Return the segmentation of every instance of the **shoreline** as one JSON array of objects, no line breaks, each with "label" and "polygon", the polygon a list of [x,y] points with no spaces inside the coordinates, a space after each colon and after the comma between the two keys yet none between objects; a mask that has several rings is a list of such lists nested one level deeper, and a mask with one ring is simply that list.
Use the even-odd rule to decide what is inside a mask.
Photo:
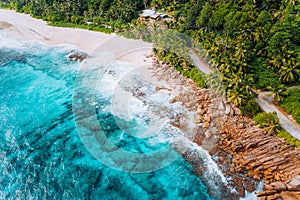
[{"label": "shoreline", "polygon": [[[233,179],[229,184],[237,189],[238,195],[236,198],[245,196],[245,191],[254,192],[257,188],[261,181],[264,181],[263,190],[256,193],[259,200],[282,198],[283,199],[300,199],[300,149],[290,145],[283,139],[279,138],[275,135],[270,135],[263,129],[259,128],[251,118],[242,116],[238,108],[217,96],[213,92],[206,89],[197,88],[192,81],[185,78],[184,85],[190,87],[190,91],[182,91],[181,95],[169,100],[172,102],[180,102],[182,106],[197,112],[199,118],[195,118],[195,123],[199,124],[199,128],[193,142],[209,151],[210,155],[217,158],[216,161],[225,176]],[[201,162],[200,164],[188,155],[182,154],[194,167],[197,175],[201,176]],[[165,68],[164,73],[160,74],[160,77],[170,77],[167,72],[170,67],[163,62],[157,60],[158,67]],[[171,82],[177,80],[169,79]],[[181,124],[176,125],[180,128]]]},{"label": "shoreline", "polygon": [[22,13],[18,13],[13,10],[8,10],[0,9],[0,26],[10,37],[20,41],[32,41],[36,40],[44,43],[50,46],[67,45],[72,45],[76,46],[80,50],[85,51],[89,53],[93,51],[98,46],[106,40],[116,36],[116,34],[107,34],[100,32],[91,31],[82,29],[66,28],[49,26],[46,22],[40,19],[36,19],[27,14]]},{"label": "shoreline", "polygon": [[[159,81],[163,80],[167,83],[157,90],[169,87],[176,90],[180,94],[168,100],[171,103],[180,103],[181,105],[187,112],[194,113],[194,120],[191,122],[196,126],[194,132],[193,137],[186,136],[194,146],[206,150],[218,167],[224,178],[226,178],[226,186],[221,179],[214,177],[214,179],[218,179],[218,185],[221,195],[219,194],[218,198],[234,199],[238,199],[250,194],[255,195],[254,193],[260,185],[260,181],[254,180],[250,177],[246,177],[239,173],[230,173],[230,154],[222,151],[218,147],[218,142],[221,136],[218,132],[220,124],[215,123],[215,121],[217,116],[212,115],[218,111],[218,104],[223,101],[212,93],[209,89],[205,89],[197,87],[194,82],[178,73],[174,68],[168,66],[168,64],[160,60],[153,54],[149,57],[152,57],[154,61],[153,66],[153,74]],[[194,168],[194,172],[197,176],[202,177],[208,169],[202,161],[202,156],[198,157],[197,154],[192,156],[182,147],[183,149],[174,147]],[[176,120],[172,125],[183,131],[189,133],[186,127],[186,123],[180,123],[180,120]],[[224,112],[218,114],[221,116],[233,115],[234,112],[238,112],[237,108],[233,107],[229,104],[224,105],[233,109],[226,114]],[[171,79],[167,79],[166,77],[171,77]],[[237,190],[234,192],[230,189]],[[222,157],[222,163],[220,161]]]},{"label": "shoreline", "polygon": [[[194,100],[190,104],[188,96],[188,102],[182,102],[189,110],[198,109],[202,117],[195,119],[195,123],[202,124],[196,136],[194,142],[200,146],[204,146],[211,150],[211,154],[219,156],[217,160],[218,166],[224,167],[225,172],[230,169],[229,173],[244,174],[257,180],[264,180],[268,183],[279,182],[286,184],[298,175],[300,175],[300,170],[295,163],[300,163],[300,158],[295,160],[291,159],[291,155],[296,156],[299,150],[288,147],[289,151],[280,154],[282,146],[286,147],[286,144],[276,137],[271,136],[267,136],[263,130],[256,127],[252,120],[238,115],[239,111],[233,106],[225,102],[219,100],[217,104],[213,102],[215,97],[207,92],[196,94],[189,94],[201,98],[201,102],[206,102],[201,105],[195,104],[199,99]],[[39,41],[51,46],[66,45],[74,45],[80,50],[91,52],[104,42],[116,36],[115,34],[108,34],[80,29],[53,27],[49,26],[43,21],[39,19],[35,19],[25,14],[21,14],[14,11],[0,9],[0,26],[4,27],[5,31],[11,37],[20,41]],[[268,196],[276,194],[281,194],[284,190],[268,185],[263,188],[268,192],[264,195],[260,193],[262,197]],[[137,54],[133,53],[128,57],[122,57],[123,61],[129,62],[134,61],[141,57],[141,53]],[[279,168],[287,169],[285,172],[279,171],[278,174],[285,173],[271,179],[275,172]],[[197,88],[189,81],[187,86],[197,91]],[[212,147],[208,145],[212,143],[216,144],[216,139],[220,140],[217,147]],[[267,146],[266,140],[270,143],[277,142],[275,147]],[[195,174],[200,176],[197,167],[202,167],[194,164]],[[184,99],[185,94],[177,99],[169,100],[175,102]],[[211,127],[217,127],[219,132],[210,130]],[[266,147],[270,148],[268,153],[262,153]],[[234,183],[241,184],[240,178]],[[214,112],[215,110],[224,112],[222,114]],[[264,174],[269,171],[269,166],[272,174]],[[181,124],[176,123],[172,126],[181,126]],[[294,173],[289,173],[293,166]],[[193,164],[193,160],[185,159]],[[272,154],[279,154],[272,158]],[[241,188],[245,188],[243,182]],[[283,158],[287,162],[282,162]],[[175,75],[172,79],[176,80]],[[258,137],[254,139],[253,135]],[[247,159],[250,155],[251,159]]]},{"label": "shoreline", "polygon": [[[90,53],[95,50],[101,52],[102,48],[100,45],[108,41],[110,50],[116,55],[119,55],[119,51],[113,48],[114,44],[113,38],[118,36],[114,34],[107,34],[79,29],[65,28],[53,27],[49,26],[43,21],[39,19],[35,19],[25,14],[16,13],[15,11],[7,10],[0,10],[0,25],[5,26],[5,32],[10,34],[10,38],[16,39],[19,41],[38,41],[51,46],[66,45],[73,45],[77,47],[79,51],[87,51]],[[150,63],[143,63],[145,59],[142,55],[149,54],[149,50],[145,51],[130,52],[124,56],[122,55],[117,58],[118,60],[131,63],[137,65],[148,64]],[[182,85],[185,80],[189,81],[187,85],[183,85],[185,92],[191,87],[193,83],[182,76],[179,85]],[[185,158],[195,169],[195,174],[201,177],[200,171],[197,169],[197,164],[192,162],[181,152],[181,153]],[[166,89],[171,85],[166,82],[168,81],[163,81],[163,77],[159,77],[159,74],[153,74],[152,77],[158,80],[158,82],[166,84]],[[177,85],[176,88],[172,88],[173,92],[178,94],[183,92],[182,86]],[[173,81],[177,81],[181,75],[177,72],[173,72],[177,75],[171,77]],[[221,189],[229,195],[230,193],[224,184]],[[172,126],[179,128],[179,125],[174,118],[173,121]],[[124,39],[124,46],[128,45],[128,39]],[[188,107],[186,112],[191,112],[191,106]],[[8,15],[4,17],[3,13],[7,13]],[[196,89],[196,85],[191,88]],[[164,88],[155,88],[159,90]],[[118,42],[123,41],[118,39]],[[71,37],[66,36],[70,34]],[[177,152],[180,152],[179,148]],[[149,71],[153,71],[153,69]]]},{"label": "shoreline", "polygon": [[[47,25],[47,23],[41,19],[36,19],[30,16],[29,14],[19,13],[13,10],[8,10],[0,9],[0,32],[3,32],[7,37],[18,41],[27,42],[31,42],[35,41],[43,43],[50,46],[71,46],[75,52],[74,57],[70,60],[78,60],[82,61],[86,56],[91,55],[95,52],[104,51],[108,50],[118,56],[117,60],[128,62],[137,65],[142,65],[144,61],[142,57],[151,52],[151,50],[144,50],[142,53],[138,51],[128,53],[124,47],[130,45],[130,48],[138,47],[136,43],[140,43],[144,47],[150,47],[153,45],[137,39],[135,43],[130,42],[125,38],[114,33],[109,34],[83,29],[75,28],[55,27]],[[109,46],[101,47],[105,43],[111,43]],[[127,56],[122,56],[122,52],[126,52]],[[120,49],[115,48],[115,45],[120,45]],[[83,54],[79,53],[83,51]]]}]

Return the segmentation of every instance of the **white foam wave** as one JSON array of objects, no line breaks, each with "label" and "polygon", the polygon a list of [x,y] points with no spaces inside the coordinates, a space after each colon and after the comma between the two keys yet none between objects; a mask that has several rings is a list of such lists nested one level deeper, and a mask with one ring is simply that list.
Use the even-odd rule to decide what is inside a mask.
[{"label": "white foam wave", "polygon": [[2,34],[4,33],[0,34],[0,48],[12,48],[16,49],[23,48],[23,46],[22,42],[20,42],[16,40],[11,39],[4,34]]},{"label": "white foam wave", "polygon": [[[133,86],[138,83],[139,88],[139,92],[142,92],[147,103],[145,104],[139,99],[132,95],[132,91],[127,91],[120,87],[120,82],[125,78],[127,74],[134,69],[134,66],[128,64],[128,63],[117,61],[105,71],[98,84],[97,91],[108,98],[112,98],[112,104],[111,111],[114,115],[126,120],[131,121],[135,119],[141,126],[145,125],[145,121],[149,119],[160,123],[148,123],[148,129],[151,131],[158,131],[155,133],[157,137],[153,137],[148,140],[150,144],[153,144],[169,142],[178,150],[186,155],[191,159],[201,161],[202,171],[202,176],[210,189],[217,192],[221,186],[227,187],[227,189],[233,193],[236,193],[236,190],[228,185],[230,178],[225,177],[215,161],[213,159],[207,151],[190,140],[188,136],[191,133],[186,133],[170,125],[169,112],[178,113],[182,113],[183,111],[180,103],[169,103],[168,99],[170,99],[172,95],[170,91],[166,90],[160,92],[154,91],[149,87],[145,86],[140,83],[133,80],[126,84]],[[255,193],[246,192],[246,197],[242,200],[255,199]],[[186,116],[191,117],[187,121],[191,120],[193,116],[189,111],[185,111]],[[187,125],[192,128],[188,129],[192,131],[193,125]],[[158,120],[163,119],[162,122]],[[192,124],[194,122],[188,122]]]},{"label": "white foam wave", "polygon": [[100,75],[98,83],[96,88],[96,92],[100,93],[102,96],[105,95],[104,97],[109,98],[110,98],[114,95],[115,91],[123,77],[124,76],[130,71],[134,69],[134,66],[131,65],[127,63],[119,61],[116,61],[112,63],[107,67],[108,66],[103,66],[101,62],[96,60],[93,60],[91,64],[95,65],[99,64],[98,65],[97,67],[100,72]]},{"label": "white foam wave", "polygon": [[[30,53],[37,53],[41,51],[41,49],[43,49],[54,48],[41,41],[37,40],[25,41],[19,41],[11,38],[4,33],[2,33],[4,32],[0,33],[0,48],[16,49],[20,51],[29,49],[33,52]],[[78,50],[78,47],[74,46],[76,45],[69,44],[60,44],[62,45],[57,45],[54,47],[59,47],[59,52],[69,52],[73,50]]]},{"label": "white foam wave", "polygon": [[172,143],[178,146],[179,145],[181,149],[185,149],[185,152],[188,152],[189,157],[195,159],[201,160],[204,168],[203,173],[203,175],[210,185],[210,187],[214,189],[218,189],[218,184],[219,186],[220,180],[223,184],[224,185],[228,185],[228,182],[226,178],[219,168],[215,161],[213,159],[205,149],[198,145],[182,135],[178,135],[178,137],[173,137],[173,139]]},{"label": "white foam wave", "polygon": [[[167,100],[170,98],[167,91],[164,93],[149,90],[149,87],[139,87],[139,90],[145,94],[144,98],[146,98],[147,104],[143,104],[142,101],[136,98],[129,92],[118,86],[120,82],[130,71],[132,71],[135,67],[126,63],[117,61],[114,65],[110,66],[102,76],[96,91],[111,97],[115,94],[115,98],[112,103],[113,107],[113,114],[116,116],[121,117],[127,120],[139,119],[138,123],[142,124],[144,120],[154,119],[154,121],[161,119],[165,119],[159,123],[162,125],[156,134],[161,134],[159,138],[164,142],[168,139],[175,145],[179,145],[187,151],[188,151],[190,155],[203,160],[203,166],[205,167],[204,174],[205,178],[210,181],[211,187],[217,189],[218,184],[221,180],[224,185],[228,185],[228,182],[208,152],[201,147],[189,140],[184,133],[167,124],[168,120],[168,111],[178,112],[178,113],[182,112],[182,108],[180,104],[172,104]],[[158,130],[158,123],[153,123],[148,127],[155,126],[153,130]],[[133,79],[129,84],[134,85]],[[168,134],[168,137],[164,137]],[[141,83],[134,83],[139,84]]]}]

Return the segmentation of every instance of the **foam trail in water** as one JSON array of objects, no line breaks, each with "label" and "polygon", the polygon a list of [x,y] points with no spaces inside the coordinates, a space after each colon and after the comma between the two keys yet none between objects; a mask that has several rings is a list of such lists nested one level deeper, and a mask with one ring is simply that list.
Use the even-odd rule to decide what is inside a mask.
[{"label": "foam trail in water", "polygon": [[194,160],[200,162],[201,164],[202,169],[201,170],[203,179],[206,181],[210,189],[214,191],[218,191],[220,188],[220,186],[227,187],[231,192],[235,193],[236,191],[232,188],[228,187],[228,182],[226,178],[219,168],[215,161],[213,159],[206,150],[196,144],[183,135],[179,135],[175,137],[173,137],[171,142],[175,147],[177,149],[186,155],[188,155],[188,160]]},{"label": "foam trail in water", "polygon": [[[141,126],[143,121],[150,121],[162,119],[161,124],[163,126],[158,128],[158,123],[148,123],[147,130],[160,131],[158,132],[153,132],[158,136],[149,139],[149,143],[157,144],[161,142],[169,142],[181,153],[187,155],[195,160],[201,161],[201,165],[204,169],[202,171],[202,177],[212,191],[219,191],[220,185],[227,188],[231,191],[234,192],[233,188],[228,188],[228,182],[215,162],[206,150],[191,141],[187,136],[193,133],[184,133],[178,129],[170,125],[170,115],[174,115],[177,113],[184,113],[187,117],[188,111],[183,111],[182,106],[178,103],[172,104],[165,100],[171,98],[172,98],[168,92],[164,93],[155,91],[154,86],[149,83],[144,82],[138,79],[132,79],[128,82],[122,82],[126,85],[119,84],[129,71],[133,70],[128,64],[120,62],[116,62],[108,68],[101,78],[101,82],[97,88],[97,92],[106,95],[105,98],[109,98],[113,96],[111,108],[114,115],[129,121],[136,120]],[[136,91],[136,87],[143,95],[139,97],[133,96],[131,93]],[[146,104],[141,103],[145,99]],[[123,97],[127,95],[127,99]],[[100,87],[104,85],[106,87]]]}]

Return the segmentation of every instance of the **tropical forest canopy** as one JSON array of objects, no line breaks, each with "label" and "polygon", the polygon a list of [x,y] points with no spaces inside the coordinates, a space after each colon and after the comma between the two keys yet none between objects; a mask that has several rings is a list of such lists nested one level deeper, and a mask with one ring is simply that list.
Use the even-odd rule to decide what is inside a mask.
[{"label": "tropical forest canopy", "polygon": [[115,0],[6,0],[2,3],[21,12],[32,14],[30,15],[42,17],[44,20],[53,21],[63,21],[68,22],[81,23],[86,20],[103,20],[107,21],[112,20],[120,20],[124,22],[128,22],[137,17],[138,17],[139,10],[143,9],[145,6],[142,0],[138,1],[130,0],[125,1]]},{"label": "tropical forest canopy", "polygon": [[[131,22],[137,26],[149,26],[149,24],[139,22],[138,17],[142,9],[154,7],[173,16],[173,20],[161,23],[165,27],[178,30],[194,39],[194,44],[201,45],[205,50],[205,57],[208,62],[216,67],[221,74],[220,78],[225,88],[229,100],[240,106],[245,101],[256,95],[252,89],[270,89],[278,91],[287,86],[300,84],[300,5],[299,0],[181,0],[81,0],[3,0],[0,5],[15,9],[52,22],[65,22],[77,24],[85,24],[89,22],[94,26],[100,26],[104,24],[110,24],[113,28],[117,25],[127,25]],[[211,84],[215,83],[216,77],[211,77]]]}]

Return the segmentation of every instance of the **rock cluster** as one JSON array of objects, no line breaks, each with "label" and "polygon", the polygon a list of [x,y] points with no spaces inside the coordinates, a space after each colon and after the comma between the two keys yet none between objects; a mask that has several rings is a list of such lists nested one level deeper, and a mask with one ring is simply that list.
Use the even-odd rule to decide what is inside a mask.
[{"label": "rock cluster", "polygon": [[[185,109],[191,113],[195,113],[192,121],[197,126],[196,133],[192,139],[194,142],[210,152],[215,153],[215,147],[219,139],[219,135],[216,121],[220,122],[228,117],[233,116],[240,115],[240,111],[233,105],[223,100],[207,89],[198,88],[191,79],[188,79],[180,74],[176,69],[169,67],[167,63],[160,61],[154,56],[152,54],[153,66],[152,68],[153,76],[157,78],[159,82],[165,81],[167,86],[156,86],[155,91],[168,90],[176,91],[176,95],[169,99],[169,103],[180,103]],[[230,185],[237,189],[238,193],[234,198],[237,198],[245,195],[245,189],[252,193],[255,189],[255,185],[251,179],[240,177],[237,174]],[[198,161],[191,159],[191,156],[183,154],[183,155],[195,168],[194,173],[201,176],[203,170]],[[174,120],[171,124],[184,131],[186,126],[179,120]],[[230,166],[226,166],[221,162],[223,170],[229,170]],[[228,191],[227,194],[236,195]],[[168,77],[176,77],[171,79]],[[221,156],[219,160],[223,160]],[[186,131],[191,133],[191,130]]]},{"label": "rock cluster", "polygon": [[[203,128],[207,128],[211,126],[212,119],[221,116],[227,115],[229,116],[240,115],[240,111],[233,105],[225,101],[223,101],[215,95],[208,89],[199,88],[192,80],[187,78],[182,75],[175,69],[169,66],[166,62],[160,61],[157,57],[152,54],[151,57],[153,60],[153,67],[151,68],[155,77],[160,81],[166,81],[167,86],[174,86],[171,90],[177,90],[178,94],[173,98],[169,99],[169,102],[172,103],[180,102],[188,111],[193,111],[197,113],[196,117],[194,121],[196,124],[200,124]],[[169,88],[162,86],[156,86],[156,91],[164,89],[170,90]]]},{"label": "rock cluster", "polygon": [[291,180],[285,182],[279,181],[274,182],[268,185],[265,185],[264,187],[265,191],[259,192],[257,195],[257,196],[259,200],[278,199],[297,200],[299,200],[300,198],[300,175],[298,176],[297,176]]},{"label": "rock cluster", "polygon": [[[251,119],[239,116],[234,117],[228,118],[225,124],[221,129],[220,148],[233,155],[231,170],[232,172],[245,173],[247,176],[252,177],[256,180],[264,180],[264,182],[271,185],[265,185],[265,191],[258,194],[258,197],[274,195],[274,194],[278,195],[285,191],[283,194],[300,192],[300,184],[296,187],[287,187],[287,184],[282,183],[288,183],[294,178],[300,175],[300,149],[292,147],[283,140],[275,136],[269,135],[262,129],[258,128]],[[276,189],[272,187],[276,185]],[[297,182],[296,181],[292,182],[292,184]]]},{"label": "rock cluster", "polygon": [[276,181],[286,181],[300,174],[300,150],[289,145],[282,139],[267,134],[264,130],[257,127],[252,120],[242,117],[232,117],[227,120],[226,125],[223,126],[221,130],[221,144],[223,149],[229,153],[234,154],[232,165],[232,170],[239,172],[243,172],[247,171],[248,175],[253,177],[258,180],[264,179],[267,184]]},{"label": "rock cluster", "polygon": [[88,57],[88,54],[80,51],[74,50],[72,50],[67,56],[67,57],[69,60],[81,62]]},{"label": "rock cluster", "polygon": [[[176,87],[171,89],[178,90],[179,94],[168,101],[172,103],[180,102],[182,106],[196,113],[194,123],[198,125],[197,133],[194,142],[206,148],[205,139],[208,143],[213,144],[213,148],[208,149],[211,154],[218,155],[218,163],[227,175],[233,176],[232,183],[237,190],[240,196],[243,196],[245,189],[252,192],[255,188],[251,179],[257,180],[263,180],[266,184],[263,191],[257,194],[259,199],[300,199],[299,195],[300,189],[300,149],[292,147],[283,140],[275,136],[269,135],[262,129],[256,126],[252,119],[242,116],[238,108],[215,95],[208,89],[197,88],[193,81],[184,77],[173,68],[169,67],[167,63],[160,61],[152,54],[153,62],[153,75],[160,80],[165,80],[168,85],[176,84]],[[181,124],[176,124],[176,127],[180,128]],[[161,87],[156,90],[165,89]]]}]

